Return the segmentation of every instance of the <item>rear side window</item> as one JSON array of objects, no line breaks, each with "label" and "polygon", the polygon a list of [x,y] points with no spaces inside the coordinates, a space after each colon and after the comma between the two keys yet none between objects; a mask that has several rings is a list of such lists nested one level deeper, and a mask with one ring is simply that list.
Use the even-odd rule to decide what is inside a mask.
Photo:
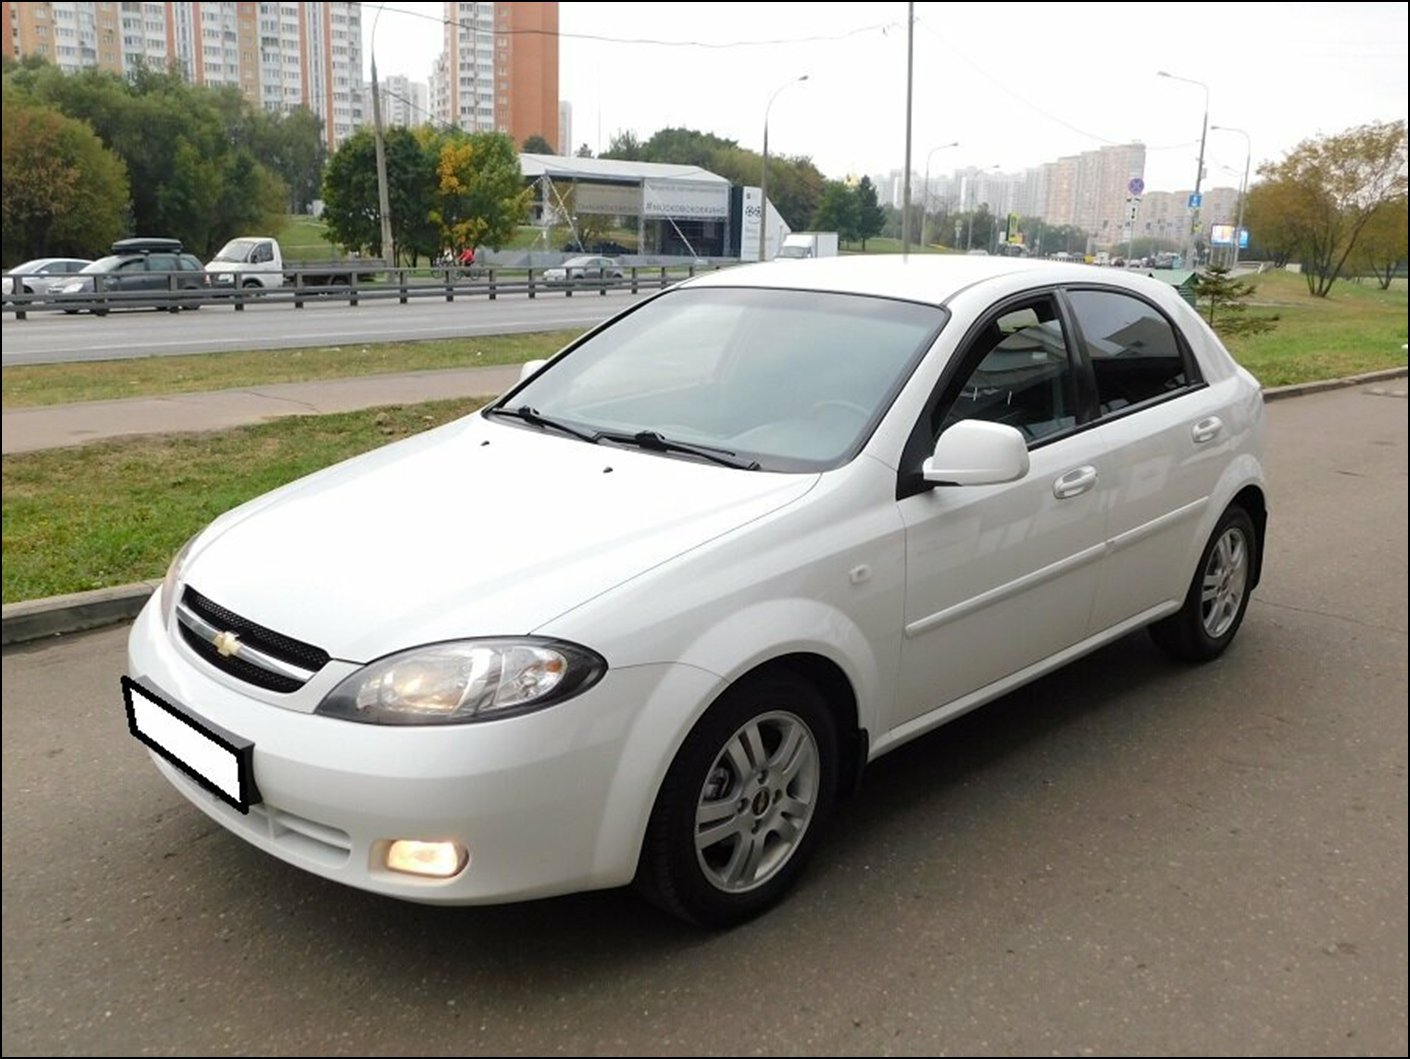
[{"label": "rear side window", "polygon": [[1179,391],[1189,384],[1185,361],[1170,322],[1148,303],[1124,294],[1107,291],[1076,290],[1067,292],[1094,372],[1101,415],[1107,415]]}]

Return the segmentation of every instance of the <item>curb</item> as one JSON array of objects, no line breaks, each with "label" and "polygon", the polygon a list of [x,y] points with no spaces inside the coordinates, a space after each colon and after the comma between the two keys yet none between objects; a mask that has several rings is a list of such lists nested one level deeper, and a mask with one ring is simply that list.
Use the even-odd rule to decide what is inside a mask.
[{"label": "curb", "polygon": [[136,616],[154,591],[161,587],[160,579],[3,605],[3,615],[0,619],[0,643],[6,646],[120,623]]},{"label": "curb", "polygon": [[1388,380],[1407,376],[1407,367],[1398,367],[1342,378],[1294,384],[1263,390],[1265,402]]},{"label": "curb", "polygon": [[[162,584],[159,579],[139,583],[3,605],[0,617],[0,645],[9,646],[123,622],[136,616],[151,594]],[[1408,368],[1394,368],[1345,378],[1288,385],[1264,390],[1265,402],[1405,377]]]}]

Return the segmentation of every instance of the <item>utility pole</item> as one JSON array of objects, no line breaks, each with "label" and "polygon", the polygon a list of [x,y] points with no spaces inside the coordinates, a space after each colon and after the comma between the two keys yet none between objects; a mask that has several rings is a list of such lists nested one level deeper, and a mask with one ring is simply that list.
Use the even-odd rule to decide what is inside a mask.
[{"label": "utility pole", "polygon": [[909,254],[910,244],[911,176],[913,70],[914,2],[907,2],[907,88],[906,92],[905,159],[902,225],[902,255]]},{"label": "utility pole", "polygon": [[[376,158],[381,229],[382,257],[389,266],[396,267],[395,250],[392,240],[388,185],[382,119],[382,110],[374,50],[371,61]],[[374,37],[377,23],[374,19]],[[381,12],[379,8],[378,19]]]}]

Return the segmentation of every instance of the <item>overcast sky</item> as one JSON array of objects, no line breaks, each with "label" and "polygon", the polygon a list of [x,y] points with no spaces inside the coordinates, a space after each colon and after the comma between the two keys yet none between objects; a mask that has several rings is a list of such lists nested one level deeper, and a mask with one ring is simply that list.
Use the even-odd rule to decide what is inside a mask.
[{"label": "overcast sky", "polygon": [[[1205,99],[1201,87],[1156,76],[1160,69],[1208,85],[1211,123],[1245,129],[1252,140],[1253,162],[1281,157],[1303,139],[1375,120],[1405,119],[1407,111],[1407,3],[1341,3],[916,3],[912,169],[939,173],[970,164],[1016,170],[1107,144],[1138,140],[1147,144],[1146,185],[1155,191],[1192,187]],[[906,3],[564,3],[560,3],[560,97],[573,105],[573,142],[604,150],[615,132],[632,129],[641,139],[668,125],[700,129],[760,150],[766,105],[777,88],[806,73],[809,79],[779,94],[769,113],[770,153],[809,155],[828,177],[883,173],[904,166],[906,90]],[[379,72],[425,81],[442,46],[440,3],[363,3],[365,54],[370,62],[373,24],[383,6],[375,41]],[[1208,137],[1205,187],[1238,184],[1246,153],[1243,137],[1213,130]],[[931,151],[956,139],[959,147]]]}]

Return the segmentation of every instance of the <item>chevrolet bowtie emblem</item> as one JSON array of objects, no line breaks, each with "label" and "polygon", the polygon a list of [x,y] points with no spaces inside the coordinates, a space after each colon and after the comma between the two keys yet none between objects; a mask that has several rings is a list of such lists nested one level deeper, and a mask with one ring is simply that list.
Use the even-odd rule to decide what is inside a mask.
[{"label": "chevrolet bowtie emblem", "polygon": [[221,631],[212,638],[211,642],[222,657],[228,657],[237,653],[241,645],[238,637],[235,633],[228,631]]}]

